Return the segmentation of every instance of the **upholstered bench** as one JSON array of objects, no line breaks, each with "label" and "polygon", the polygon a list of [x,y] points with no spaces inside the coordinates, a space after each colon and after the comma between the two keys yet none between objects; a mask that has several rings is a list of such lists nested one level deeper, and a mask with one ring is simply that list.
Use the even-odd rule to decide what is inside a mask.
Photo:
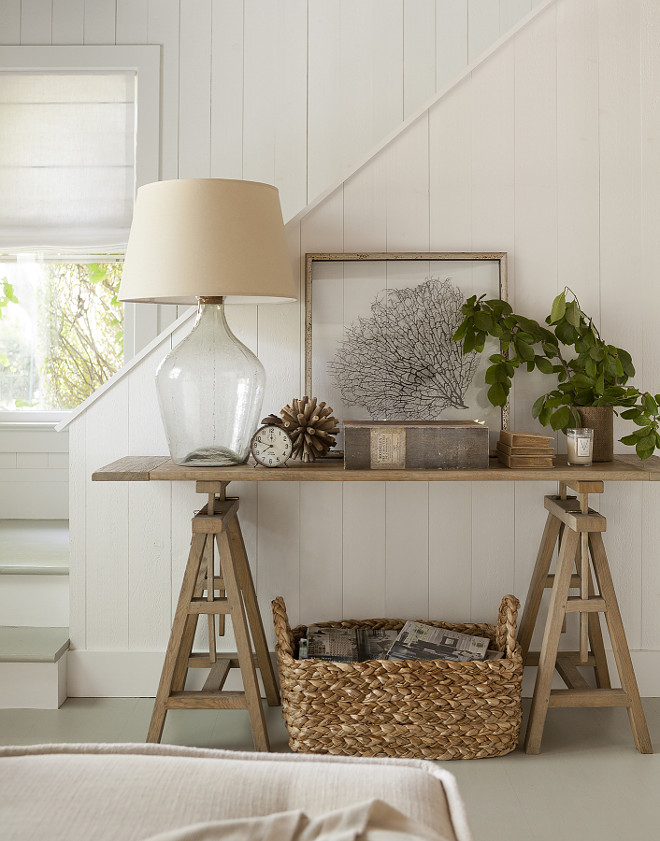
[{"label": "upholstered bench", "polygon": [[272,841],[347,838],[377,840],[472,841],[463,805],[453,775],[429,761],[236,752],[155,745],[122,744],[60,745],[0,748],[0,835],[4,841],[26,841],[41,838],[51,841],[136,841],[146,839],[171,841],[249,838]]}]

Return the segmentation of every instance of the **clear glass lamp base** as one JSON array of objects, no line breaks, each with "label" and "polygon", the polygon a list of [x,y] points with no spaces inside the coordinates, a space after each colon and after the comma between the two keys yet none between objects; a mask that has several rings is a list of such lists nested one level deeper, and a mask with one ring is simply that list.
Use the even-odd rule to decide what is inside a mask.
[{"label": "clear glass lamp base", "polygon": [[222,298],[200,298],[196,321],[191,333],[165,357],[156,374],[156,385],[160,408],[172,460],[180,465],[220,466],[244,463],[248,459],[251,438],[259,422],[265,381],[264,369],[255,355],[233,335],[226,322]]}]

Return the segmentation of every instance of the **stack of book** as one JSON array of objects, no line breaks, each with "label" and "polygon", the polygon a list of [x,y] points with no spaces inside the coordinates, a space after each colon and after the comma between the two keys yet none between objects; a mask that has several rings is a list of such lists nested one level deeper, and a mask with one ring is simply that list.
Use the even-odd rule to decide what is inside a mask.
[{"label": "stack of book", "polygon": [[502,430],[500,434],[500,439],[497,444],[497,455],[500,462],[510,468],[551,468],[553,464],[553,452],[551,442],[551,437],[535,433],[521,432]]}]

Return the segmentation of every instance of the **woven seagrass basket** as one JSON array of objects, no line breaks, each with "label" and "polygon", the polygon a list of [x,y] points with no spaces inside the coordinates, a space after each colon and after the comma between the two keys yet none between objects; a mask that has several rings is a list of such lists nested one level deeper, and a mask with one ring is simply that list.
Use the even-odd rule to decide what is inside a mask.
[{"label": "woven seagrass basket", "polygon": [[[509,594],[502,599],[497,625],[448,623],[424,620],[427,624],[489,638],[497,649],[506,652],[501,660],[458,662],[440,660],[424,661],[375,660],[356,663],[327,662],[316,659],[296,660],[299,640],[306,635],[307,626],[299,626],[291,630],[282,596],[272,602],[281,688],[282,712],[289,735],[289,745],[293,751],[350,755],[440,759],[469,759],[502,756],[516,748],[521,724],[521,688],[523,665],[520,647],[515,638],[519,601]],[[404,620],[369,619],[315,623],[327,627],[354,627],[401,630]]]}]

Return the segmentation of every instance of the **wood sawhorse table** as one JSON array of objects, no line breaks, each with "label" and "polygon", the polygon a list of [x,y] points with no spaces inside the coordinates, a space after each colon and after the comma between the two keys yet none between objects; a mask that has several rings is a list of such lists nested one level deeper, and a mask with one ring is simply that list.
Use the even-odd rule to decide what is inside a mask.
[{"label": "wood sawhorse table", "polygon": [[[518,636],[526,665],[539,665],[525,740],[526,753],[538,754],[548,707],[627,707],[636,746],[641,753],[653,752],[602,536],[606,529],[606,519],[588,505],[588,493],[603,493],[604,484],[601,480],[560,482],[558,496],[545,496],[545,505],[548,515],[535,566],[530,583]],[[559,643],[566,615],[572,612],[578,613],[580,620],[580,649],[575,652],[558,651]],[[546,588],[552,590],[540,653],[529,649],[543,593]],[[613,652],[622,688],[612,689],[599,617],[601,611],[605,616]],[[594,667],[596,687],[592,687],[578,670],[578,666]],[[566,689],[551,689],[555,668],[566,685]],[[555,548],[558,543],[557,571],[551,575],[549,571]],[[578,497],[567,498],[567,488],[575,490]],[[580,595],[569,595],[570,591],[577,589]]]},{"label": "wood sawhorse table", "polygon": [[[508,469],[492,458],[487,470],[344,470],[342,460],[330,459],[311,464],[289,463],[285,468],[271,469],[242,465],[223,467],[190,467],[175,465],[167,456],[143,457],[125,457],[94,472],[94,481],[196,481],[198,491],[208,494],[209,506],[193,519],[193,540],[150,726],[149,741],[159,741],[167,708],[248,708],[256,749],[269,749],[254,666],[260,669],[269,705],[278,703],[261,620],[238,522],[232,501],[223,499],[226,486],[230,481],[425,481],[558,481],[559,495],[544,500],[549,512],[518,635],[527,654],[526,665],[539,665],[525,747],[529,753],[538,753],[548,706],[627,706],[636,744],[641,753],[652,751],[602,539],[606,519],[588,508],[588,493],[602,492],[606,481],[660,481],[660,457],[641,462],[636,456],[617,456],[613,461],[589,466],[567,466],[565,457],[557,456],[553,469]],[[214,639],[209,641],[209,657],[191,653],[195,619],[205,612],[210,617],[230,615],[236,631],[238,654],[217,656]],[[581,612],[581,652],[558,652],[558,642],[565,613]],[[553,588],[541,653],[528,651],[543,591],[549,583]],[[604,612],[623,689],[610,688],[598,612]],[[188,667],[210,667],[208,683],[199,694],[183,689]],[[245,688],[244,699],[221,690],[228,667],[240,666]],[[216,540],[224,577],[211,580],[207,552]],[[597,686],[592,689],[577,669],[584,664],[595,667]],[[552,693],[550,685],[555,667],[568,688]],[[559,564],[554,576],[548,575],[556,541],[560,540]],[[577,500],[566,499],[566,487],[578,488]],[[569,597],[569,589],[580,587],[580,597]],[[250,648],[248,629],[252,634],[255,651]],[[237,583],[231,583],[233,569]]]},{"label": "wood sawhorse table", "polygon": [[[208,503],[193,517],[191,546],[173,622],[146,742],[160,742],[167,710],[174,709],[247,709],[256,751],[269,751],[269,742],[255,666],[259,668],[269,705],[279,706],[280,700],[237,514],[239,500],[225,498],[226,482],[197,481],[196,491],[208,494]],[[224,635],[224,617],[231,617],[238,654],[217,654],[215,634]],[[200,614],[208,617],[209,655],[193,655],[192,648]],[[185,690],[185,682],[190,667],[210,668],[210,672],[201,691]],[[244,691],[225,691],[223,687],[231,668],[241,668]]]}]

